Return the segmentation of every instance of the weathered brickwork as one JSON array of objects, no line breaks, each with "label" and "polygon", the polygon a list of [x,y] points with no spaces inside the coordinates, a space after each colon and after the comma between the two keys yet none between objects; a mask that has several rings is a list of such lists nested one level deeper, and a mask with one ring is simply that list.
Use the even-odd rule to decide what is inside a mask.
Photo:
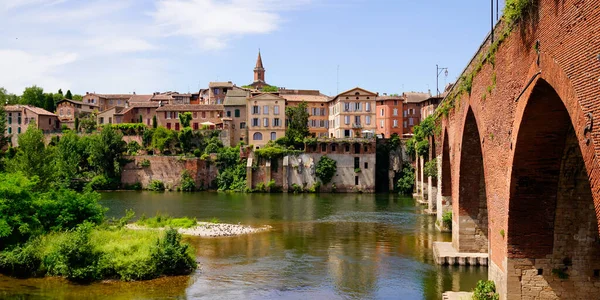
[{"label": "weathered brickwork", "polygon": [[[490,260],[489,277],[495,280],[503,299],[598,298],[594,270],[600,269],[597,265],[598,221],[600,214],[600,169],[596,158],[600,151],[600,127],[591,125],[600,110],[600,2],[594,0],[539,0],[536,12],[523,23],[515,28],[499,47],[494,56],[495,64],[485,63],[473,81],[470,94],[464,93],[456,102],[448,117],[442,120],[442,132],[448,131],[448,160],[444,159],[444,145],[437,144],[442,150],[441,191],[444,195],[444,170],[450,169],[454,222],[475,209],[474,202],[464,201],[465,175],[471,177],[471,196],[484,193],[487,205]],[[483,163],[481,173],[476,170],[473,156],[464,155],[470,130],[467,125],[470,112],[474,117],[479,136],[475,141],[479,146]],[[567,141],[568,127],[573,126],[574,143],[581,150],[579,176],[575,156],[565,155],[565,149],[572,149]],[[571,257],[568,280],[559,280],[551,269],[560,269],[566,256]],[[464,73],[468,74],[477,67],[479,57],[488,53],[490,42],[489,36]],[[557,180],[565,172],[570,173],[571,182]],[[501,22],[496,28],[494,36],[499,37],[505,25]],[[576,264],[577,256],[585,257],[586,266]],[[569,206],[562,206],[560,198],[570,198]],[[544,114],[530,114],[536,110],[543,110]],[[477,186],[474,182],[484,182],[476,192]],[[470,162],[468,167],[463,160],[466,157]],[[586,187],[578,184],[587,182],[590,186]],[[542,264],[542,275],[537,274]],[[473,173],[479,173],[479,181]]]},{"label": "weathered brickwork", "polygon": [[[134,161],[125,165],[121,177],[121,182],[125,185],[139,183],[146,189],[152,180],[159,180],[163,182],[168,189],[175,189],[181,184],[181,174],[187,170],[195,181],[197,187],[208,189],[217,176],[218,171],[214,163],[196,158],[187,158],[182,160],[178,157],[168,156],[133,156],[128,158]],[[143,160],[148,160],[151,164],[145,167],[141,165]]]}]

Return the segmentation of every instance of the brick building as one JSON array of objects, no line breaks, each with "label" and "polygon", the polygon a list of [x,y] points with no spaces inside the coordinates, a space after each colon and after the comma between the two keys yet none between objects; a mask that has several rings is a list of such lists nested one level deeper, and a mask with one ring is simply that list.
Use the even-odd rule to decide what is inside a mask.
[{"label": "brick building", "polygon": [[6,135],[10,137],[10,141],[13,146],[18,146],[18,142],[17,135],[26,131],[28,127],[33,124],[36,128],[41,129],[44,133],[48,133],[56,131],[59,129],[59,121],[57,116],[53,113],[37,107],[26,105],[5,105],[6,119]]},{"label": "brick building", "polygon": [[412,135],[414,126],[419,124],[421,119],[421,103],[432,96],[430,93],[410,92],[406,92],[402,94],[404,99],[403,114],[403,137],[409,137]]},{"label": "brick building", "polygon": [[302,102],[307,102],[309,116],[308,127],[311,134],[316,137],[324,138],[328,137],[329,123],[329,105],[328,107],[329,97],[326,95],[322,94],[317,90],[295,90],[279,89],[279,96],[286,100],[286,106],[292,107],[297,106]]},{"label": "brick building", "polygon": [[404,133],[403,120],[404,122],[403,116],[404,98],[401,96],[389,96],[386,95],[382,96],[378,96],[377,99],[376,111],[377,127],[376,134],[384,138],[390,138],[394,133],[402,137]]},{"label": "brick building", "polygon": [[428,98],[420,103],[420,119],[422,120],[433,114],[433,113],[438,106],[441,101],[444,97],[443,95],[439,96],[433,96]]},{"label": "brick building", "polygon": [[165,105],[158,108],[156,110],[158,125],[174,130],[178,130],[182,129],[179,119],[179,113],[190,112],[192,113],[192,118],[190,125],[194,131],[201,129],[205,126],[212,129],[218,129],[223,128],[223,122],[222,120],[224,109],[223,105],[196,105],[188,104],[186,105]]},{"label": "brick building", "polygon": [[259,49],[259,51],[256,63],[254,70],[254,78],[253,82],[248,85],[257,90],[259,90],[266,86],[270,85],[266,83],[265,78],[265,71],[266,71],[263,65],[261,54]]},{"label": "brick building", "polygon": [[269,93],[264,93],[252,97],[247,101],[248,127],[248,135],[249,143],[253,145],[257,149],[267,144],[268,141],[280,138],[285,135],[285,99],[279,96]]},{"label": "brick building", "polygon": [[341,93],[333,98],[329,103],[329,138],[348,138],[368,136],[374,136],[376,129],[376,114],[375,114],[377,94],[357,87]]},{"label": "brick building", "polygon": [[67,99],[63,99],[57,103],[56,114],[59,120],[62,125],[66,125],[73,130],[75,118],[80,118],[91,114],[98,111],[99,108],[98,105]]},{"label": "brick building", "polygon": [[99,111],[103,111],[115,106],[120,107],[124,107],[126,103],[132,96],[132,94],[102,94],[90,93],[86,92],[86,95],[83,96],[82,103],[98,105]]}]

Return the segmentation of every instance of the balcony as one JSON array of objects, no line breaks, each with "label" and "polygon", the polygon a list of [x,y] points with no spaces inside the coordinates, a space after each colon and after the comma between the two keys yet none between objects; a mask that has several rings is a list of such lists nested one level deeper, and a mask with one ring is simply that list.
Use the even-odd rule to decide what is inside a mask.
[{"label": "balcony", "polygon": [[363,127],[363,125],[359,123],[353,123],[352,126],[352,128],[357,129],[362,129]]}]

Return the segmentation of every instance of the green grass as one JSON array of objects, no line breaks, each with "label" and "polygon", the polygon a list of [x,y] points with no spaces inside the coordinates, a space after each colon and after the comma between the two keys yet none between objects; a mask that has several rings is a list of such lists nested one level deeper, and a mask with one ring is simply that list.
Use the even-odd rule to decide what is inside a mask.
[{"label": "green grass", "polygon": [[[90,230],[86,238],[77,240],[82,235],[81,231],[58,232],[47,234],[34,239],[18,248],[0,253],[0,269],[3,273],[22,277],[39,276],[62,276],[74,281],[85,282],[103,279],[116,279],[128,281],[153,279],[163,275],[181,275],[191,273],[196,267],[194,250],[187,243],[181,243],[181,236],[173,230],[167,231],[146,231],[97,227]],[[73,240],[83,241],[83,243],[73,248]],[[72,250],[70,255],[65,249]]]},{"label": "green grass", "polygon": [[161,228],[165,227],[182,228],[189,228],[193,227],[197,225],[197,220],[194,218],[182,217],[184,218],[175,218],[165,215],[159,213],[155,217],[147,218],[143,215],[135,224],[146,227],[151,228]]}]

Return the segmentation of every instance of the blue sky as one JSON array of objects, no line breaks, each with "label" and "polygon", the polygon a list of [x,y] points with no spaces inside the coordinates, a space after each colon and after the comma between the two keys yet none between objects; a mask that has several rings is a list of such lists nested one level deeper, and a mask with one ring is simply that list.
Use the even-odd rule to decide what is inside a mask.
[{"label": "blue sky", "polygon": [[240,86],[251,82],[258,49],[262,51],[267,83],[288,88],[317,89],[328,95],[335,95],[338,89],[337,70],[339,65],[339,92],[357,86],[381,93],[400,93],[404,91],[435,91],[435,64],[449,68],[449,76],[440,76],[440,88],[456,79],[490,30],[490,1],[475,0],[246,0],[0,0],[0,86],[20,95],[24,87],[36,84],[46,90],[69,89],[76,93],[94,92],[103,93],[150,93],[156,91],[176,90],[181,92],[194,91],[207,86],[209,81],[232,81]]}]

